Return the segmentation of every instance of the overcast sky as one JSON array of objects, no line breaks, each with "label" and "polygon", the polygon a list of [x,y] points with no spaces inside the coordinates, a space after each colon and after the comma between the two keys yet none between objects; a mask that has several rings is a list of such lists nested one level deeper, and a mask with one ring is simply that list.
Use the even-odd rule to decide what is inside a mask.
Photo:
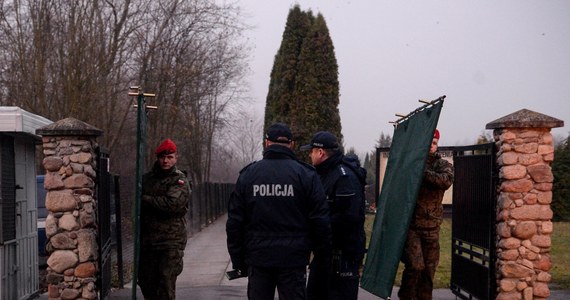
[{"label": "overcast sky", "polygon": [[485,129],[487,123],[524,108],[548,115],[565,121],[565,127],[552,130],[555,136],[567,137],[570,129],[570,1],[566,0],[505,0],[390,1],[368,0],[337,1],[333,0],[294,1],[284,0],[239,0],[248,24],[255,27],[248,32],[252,48],[250,86],[255,110],[259,116],[263,116],[272,65],[281,40],[289,9],[297,2],[303,10],[311,10],[324,16],[334,45],[339,69],[341,122],[346,148],[354,147],[359,153],[372,150],[381,132],[393,135],[393,127],[389,122],[397,119],[395,113],[406,114],[422,105],[417,99],[432,100],[447,95],[439,120],[438,127],[441,133],[440,146],[472,145],[480,134],[493,132]]}]

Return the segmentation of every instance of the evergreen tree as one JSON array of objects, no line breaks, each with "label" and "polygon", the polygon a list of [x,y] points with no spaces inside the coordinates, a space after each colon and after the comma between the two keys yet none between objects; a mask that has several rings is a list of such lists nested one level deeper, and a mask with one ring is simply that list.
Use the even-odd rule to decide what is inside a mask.
[{"label": "evergreen tree", "polygon": [[354,147],[350,147],[349,149],[344,152],[345,156],[349,156],[350,155],[354,157],[358,157],[358,154],[357,156],[356,151]]},{"label": "evergreen tree", "polygon": [[366,180],[367,184],[373,184],[376,180],[376,173],[375,175],[376,170],[375,165],[375,159],[371,159],[371,156],[375,158],[375,154],[376,153],[372,152],[372,156],[370,153],[366,153],[364,161],[363,166],[367,171],[367,176]]},{"label": "evergreen tree", "polygon": [[[291,109],[291,128],[295,135],[299,145],[308,143],[313,134],[318,131],[327,130],[336,135],[341,145],[343,141],[340,118],[338,107],[339,101],[338,67],[334,51],[334,48],[324,17],[318,13],[309,32],[302,45],[297,67],[298,72],[295,81],[295,87]],[[307,152],[298,152],[300,159],[307,159]]]},{"label": "evergreen tree", "polygon": [[366,153],[363,164],[363,167],[367,169],[368,171],[368,168],[371,164],[370,155],[369,153]]},{"label": "evergreen tree", "polygon": [[[324,17],[319,13],[315,18],[311,12],[303,12],[297,4],[289,12],[280,48],[275,56],[266,103],[266,108],[264,126],[266,130],[274,122],[283,122],[289,125],[294,135],[298,145],[306,144],[316,131],[326,130],[336,135],[341,145],[343,144],[339,111],[338,112],[339,96],[338,68],[333,45]],[[308,159],[307,152],[297,152],[298,157],[302,160]]]},{"label": "evergreen tree", "polygon": [[[476,144],[486,144],[492,142],[493,138],[490,134],[487,134],[483,132],[479,135],[476,141]],[[476,150],[475,149],[474,154],[483,154],[484,151],[482,150]]]},{"label": "evergreen tree", "polygon": [[389,134],[385,135],[382,131],[379,138],[376,142],[376,148],[390,147],[391,145],[392,139],[390,135]]},{"label": "evergreen tree", "polygon": [[303,12],[297,4],[289,12],[280,47],[274,59],[274,64],[271,73],[268,94],[266,100],[264,127],[264,132],[272,124],[276,122],[282,122],[290,125],[291,121],[291,106],[297,71],[297,66],[302,44],[310,29],[313,17],[310,12]]},{"label": "evergreen tree", "polygon": [[556,221],[566,221],[570,220],[570,134],[569,137],[557,147],[556,147],[554,155],[555,158],[552,164],[552,171],[554,178],[553,188],[552,209],[554,213],[553,219]]}]

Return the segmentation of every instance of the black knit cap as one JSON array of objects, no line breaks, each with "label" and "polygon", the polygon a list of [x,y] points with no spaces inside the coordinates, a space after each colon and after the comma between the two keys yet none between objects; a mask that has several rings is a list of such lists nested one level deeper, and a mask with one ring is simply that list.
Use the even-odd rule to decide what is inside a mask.
[{"label": "black knit cap", "polygon": [[338,142],[335,136],[331,133],[327,131],[319,131],[314,135],[309,144],[304,145],[299,148],[303,151],[308,150],[313,148],[332,149],[340,148]]},{"label": "black knit cap", "polygon": [[273,142],[282,143],[288,143],[292,141],[293,137],[292,133],[288,126],[282,123],[275,123],[269,127],[266,133],[266,139]]}]

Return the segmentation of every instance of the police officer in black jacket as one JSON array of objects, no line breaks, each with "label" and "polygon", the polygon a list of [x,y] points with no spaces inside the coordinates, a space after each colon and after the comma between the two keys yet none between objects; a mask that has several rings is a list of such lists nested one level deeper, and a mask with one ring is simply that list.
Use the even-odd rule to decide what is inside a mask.
[{"label": "police officer in black jacket", "polygon": [[269,127],[266,136],[266,149],[263,154],[263,159],[247,166],[241,171],[228,205],[228,220],[226,226],[228,249],[234,268],[248,274],[248,299],[274,299],[276,287],[280,299],[306,299],[306,270],[311,250],[318,256],[330,256],[331,234],[329,212],[323,188],[313,167],[298,160],[292,150],[294,146],[293,137],[289,128],[280,122]]},{"label": "police officer in black jacket", "polygon": [[365,251],[365,234],[364,230],[365,208],[364,188],[366,175],[365,169],[361,168],[357,158],[350,158],[342,154],[340,147],[335,136],[326,130],[315,133],[309,145],[302,146],[300,150],[310,150],[309,156],[319,175],[327,196],[330,210],[332,233],[332,256],[330,261],[312,260],[308,285],[308,299],[325,299],[356,300],[358,295],[359,279],[359,271]]}]

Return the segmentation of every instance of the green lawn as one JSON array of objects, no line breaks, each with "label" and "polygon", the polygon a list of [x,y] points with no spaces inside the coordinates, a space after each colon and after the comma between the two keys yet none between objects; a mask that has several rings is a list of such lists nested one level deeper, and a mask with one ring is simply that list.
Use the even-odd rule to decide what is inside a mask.
[{"label": "green lawn", "polygon": [[551,257],[552,265],[550,272],[552,276],[551,287],[553,289],[570,289],[570,272],[568,271],[570,268],[570,253],[568,249],[570,249],[570,222],[555,222],[552,237]]},{"label": "green lawn", "polygon": [[[570,269],[570,242],[570,222],[559,222],[554,224],[554,233],[552,236],[551,258],[553,263],[550,273],[552,276],[551,289],[570,289],[570,272],[567,271]],[[440,238],[441,251],[440,256],[440,263],[435,275],[434,288],[449,288],[451,273],[451,219],[445,219],[441,227]],[[365,229],[367,236],[367,241],[369,241],[374,219],[374,215],[366,215]],[[395,280],[395,285],[400,286],[401,275],[403,268],[401,262]]]}]

